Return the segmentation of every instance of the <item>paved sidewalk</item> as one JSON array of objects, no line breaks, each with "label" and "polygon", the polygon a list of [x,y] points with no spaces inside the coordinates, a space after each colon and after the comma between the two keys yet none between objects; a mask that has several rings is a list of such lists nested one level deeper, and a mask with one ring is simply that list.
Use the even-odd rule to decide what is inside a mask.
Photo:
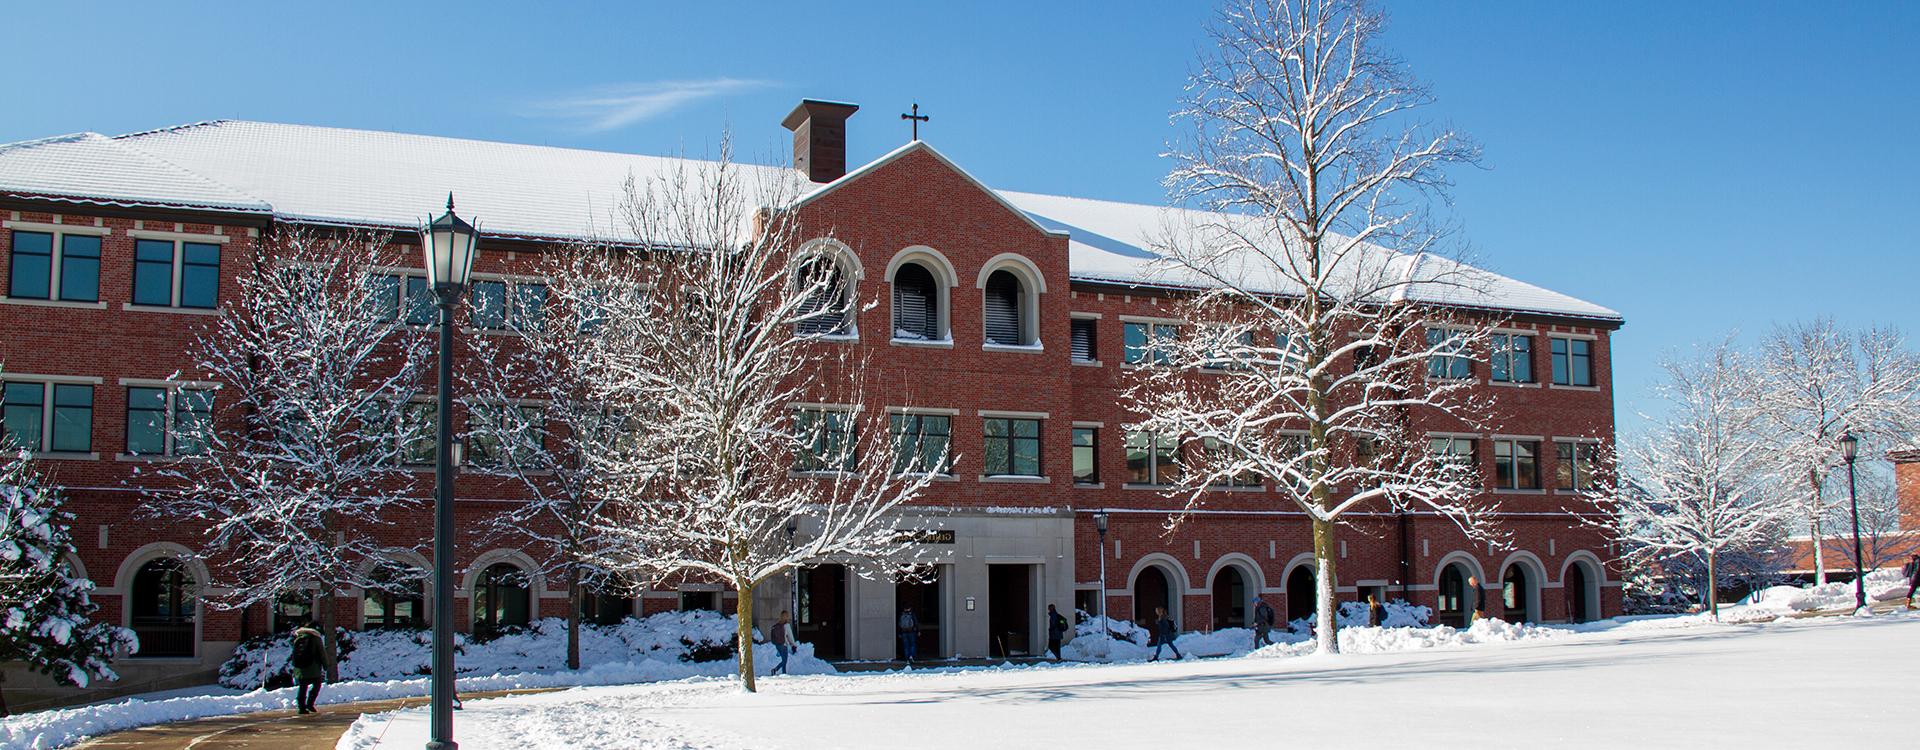
[{"label": "paved sidewalk", "polygon": [[[107,735],[73,746],[79,750],[334,750],[339,739],[349,726],[362,715],[422,705],[428,701],[426,697],[411,698],[320,706],[316,714],[300,715],[293,710],[276,710],[150,726]],[[462,699],[467,700],[549,691],[544,689],[462,694]]]}]

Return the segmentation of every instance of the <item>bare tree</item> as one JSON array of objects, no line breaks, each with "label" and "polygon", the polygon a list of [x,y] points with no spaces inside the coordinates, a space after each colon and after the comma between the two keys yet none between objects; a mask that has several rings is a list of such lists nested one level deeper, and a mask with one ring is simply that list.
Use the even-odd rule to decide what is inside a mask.
[{"label": "bare tree", "polygon": [[[89,619],[97,607],[91,600],[93,582],[77,574],[67,559],[75,553],[70,530],[73,516],[64,509],[63,497],[32,465],[27,451],[0,450],[0,661],[18,662],[63,684],[84,687],[94,678],[118,679],[109,662],[119,653],[136,650],[138,642],[130,630]],[[0,716],[8,715],[7,705],[0,696]]]},{"label": "bare tree", "polygon": [[1816,583],[1826,583],[1826,567],[1821,542],[1829,507],[1824,490],[1830,474],[1842,463],[1837,439],[1848,430],[1890,443],[1920,431],[1920,355],[1906,348],[1905,338],[1893,328],[1873,328],[1854,333],[1844,332],[1829,318],[1777,329],[1762,345],[1759,369],[1764,385],[1754,404],[1764,417],[1763,428],[1771,437],[1769,468],[1786,482],[1798,484],[1802,493],[1797,504],[1812,536]]},{"label": "bare tree", "polygon": [[[614,544],[596,560],[610,569],[712,576],[736,589],[740,679],[747,690],[754,690],[752,602],[757,584],[811,560],[900,560],[914,540],[896,529],[902,505],[915,499],[947,461],[944,446],[897,452],[884,415],[858,408],[866,366],[848,345],[819,340],[844,329],[863,306],[846,293],[848,277],[828,250],[802,243],[792,215],[779,210],[797,194],[793,175],[748,171],[731,164],[724,145],[719,163],[682,163],[666,176],[631,185],[623,217],[633,235],[649,244],[644,262],[605,265],[608,274],[555,284],[570,303],[597,310],[598,365],[609,373],[598,397],[640,426],[627,450],[610,457],[587,456],[617,482],[599,528]],[[852,405],[842,409],[795,408],[825,402]],[[788,523],[796,523],[801,535],[789,545]]]},{"label": "bare tree", "polygon": [[1431,98],[1380,45],[1381,16],[1346,0],[1248,0],[1226,7],[1208,32],[1218,48],[1203,56],[1178,117],[1193,126],[1192,134],[1170,154],[1177,163],[1168,180],[1176,200],[1211,211],[1176,213],[1156,247],[1170,282],[1204,289],[1181,306],[1184,330],[1151,332],[1148,359],[1163,366],[1141,367],[1125,398],[1146,441],[1187,443],[1178,479],[1156,478],[1192,508],[1205,503],[1211,489],[1250,480],[1274,484],[1284,505],[1311,517],[1318,570],[1319,646],[1335,652],[1334,528],[1348,511],[1364,506],[1421,507],[1448,516],[1475,537],[1493,535],[1476,468],[1429,448],[1420,424],[1472,429],[1486,419],[1484,405],[1469,397],[1470,358],[1487,343],[1487,321],[1449,314],[1440,302],[1473,297],[1486,276],[1435,252],[1440,235],[1426,222],[1424,207],[1446,188],[1445,167],[1477,158],[1476,147],[1451,130],[1428,128],[1413,117]]},{"label": "bare tree", "polygon": [[[495,534],[541,545],[552,552],[545,567],[564,576],[568,594],[567,665],[579,669],[582,602],[587,591],[623,589],[633,582],[595,562],[607,556],[610,541],[602,530],[619,486],[609,472],[609,466],[626,475],[648,471],[629,436],[639,428],[632,419],[602,398],[616,383],[616,371],[606,366],[604,342],[597,329],[598,304],[585,304],[595,288],[554,294],[545,285],[519,284],[501,288],[497,298],[476,299],[476,314],[495,322],[503,335],[477,337],[467,379],[477,396],[469,399],[466,441],[472,471],[511,479],[525,491],[524,501],[495,516],[490,527]],[[609,278],[614,260],[598,248],[580,246],[546,254],[540,276],[561,282]],[[547,304],[556,295],[564,302]],[[508,309],[483,309],[496,304]]]},{"label": "bare tree", "polygon": [[1721,578],[1720,557],[1730,551],[1747,549],[1776,538],[1790,513],[1790,507],[1771,494],[1762,467],[1767,447],[1758,436],[1759,415],[1750,405],[1755,390],[1748,365],[1727,341],[1694,362],[1669,361],[1664,364],[1667,380],[1658,391],[1669,405],[1668,414],[1621,448],[1618,462],[1626,476],[1618,485],[1588,495],[1608,514],[1589,522],[1602,527],[1623,544],[1626,556],[1639,562],[1699,559],[1706,564],[1701,604],[1718,618],[1716,587]]},{"label": "bare tree", "polygon": [[221,603],[237,607],[272,601],[288,593],[311,592],[330,658],[337,655],[334,597],[345,588],[379,586],[362,564],[384,552],[374,532],[415,501],[399,490],[412,482],[409,458],[430,461],[432,418],[402,413],[419,389],[427,338],[398,327],[399,278],[375,274],[388,244],[383,236],[294,230],[265,240],[219,319],[198,335],[190,350],[194,363],[187,377],[213,385],[210,419],[175,421],[174,454],[183,459],[154,464],[163,481],[149,492],[148,514],[203,523],[201,555],[217,575],[209,588],[226,591]]}]

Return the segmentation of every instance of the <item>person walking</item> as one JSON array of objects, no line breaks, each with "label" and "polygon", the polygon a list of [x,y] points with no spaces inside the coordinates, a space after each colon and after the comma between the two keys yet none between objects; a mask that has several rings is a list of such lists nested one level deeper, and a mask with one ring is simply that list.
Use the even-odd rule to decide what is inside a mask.
[{"label": "person walking", "polygon": [[903,659],[910,664],[915,661],[917,654],[917,639],[919,624],[911,606],[904,608],[898,618],[897,625]]},{"label": "person walking", "polygon": [[1466,599],[1463,603],[1471,614],[1468,622],[1469,626],[1474,622],[1485,618],[1482,601],[1483,595],[1482,587],[1476,576],[1469,576],[1466,583]]},{"label": "person walking", "polygon": [[1367,603],[1369,615],[1369,625],[1372,627],[1382,627],[1386,618],[1386,612],[1384,607],[1377,599],[1375,595],[1369,594],[1367,597]]},{"label": "person walking", "polygon": [[1065,617],[1058,612],[1055,605],[1049,603],[1047,612],[1048,624],[1048,648],[1055,661],[1061,661],[1061,648],[1069,626]]},{"label": "person walking", "polygon": [[784,674],[788,672],[788,664],[789,658],[794,649],[794,636],[792,628],[790,611],[782,609],[769,635],[769,641],[775,646],[779,661],[769,674]]},{"label": "person walking", "polygon": [[1156,621],[1153,628],[1155,651],[1150,661],[1159,661],[1162,648],[1171,648],[1175,660],[1185,659],[1174,642],[1178,634],[1177,627],[1170,617],[1165,607],[1155,607]]},{"label": "person walking", "polygon": [[293,671],[296,683],[296,701],[299,714],[310,714],[316,712],[315,704],[327,672],[324,637],[314,626],[313,621],[309,618],[302,621],[293,634],[289,664]]},{"label": "person walking", "polygon": [[1254,628],[1255,634],[1253,647],[1257,649],[1263,646],[1272,644],[1271,632],[1275,622],[1276,614],[1274,609],[1262,599],[1256,599],[1254,610]]},{"label": "person walking", "polygon": [[1904,568],[1904,570],[1909,580],[1909,589],[1906,596],[1906,608],[1912,610],[1916,608],[1914,601],[1916,591],[1920,591],[1920,553],[1914,553]]}]

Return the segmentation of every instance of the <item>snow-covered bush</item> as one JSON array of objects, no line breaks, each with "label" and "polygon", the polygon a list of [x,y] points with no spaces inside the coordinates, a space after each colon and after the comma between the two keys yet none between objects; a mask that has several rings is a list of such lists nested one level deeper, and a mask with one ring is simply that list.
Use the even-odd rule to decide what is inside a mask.
[{"label": "snow-covered bush", "polygon": [[[1383,603],[1386,613],[1381,627],[1393,628],[1404,627],[1425,627],[1429,624],[1432,612],[1430,607],[1415,605],[1399,598]],[[1364,602],[1350,601],[1341,603],[1337,612],[1338,625],[1340,629],[1367,627],[1371,624],[1368,608]],[[1303,635],[1311,634],[1312,620],[1310,616],[1289,621],[1286,625],[1289,631]]]},{"label": "snow-covered bush", "polygon": [[130,630],[89,620],[97,606],[91,601],[92,581],[75,575],[65,560],[74,551],[69,528],[73,516],[61,509],[61,495],[47,487],[30,467],[26,453],[0,455],[0,662],[22,661],[31,669],[66,684],[85,687],[93,678],[116,678],[108,663],[117,651],[132,651],[138,644]]},{"label": "snow-covered bush", "polygon": [[[647,662],[661,665],[730,663],[735,654],[732,640],[736,629],[733,617],[710,611],[666,612],[613,625],[583,625],[581,632],[581,668]],[[566,666],[566,622],[552,617],[535,622],[528,627],[479,642],[456,635],[456,669],[461,674],[501,674],[560,671]],[[378,680],[428,674],[430,670],[430,640],[428,631],[398,630],[342,631],[339,669],[342,680]],[[286,664],[291,652],[290,635],[280,634],[246,641],[221,668],[220,684],[242,690],[275,685],[288,674]],[[812,657],[811,646],[804,643],[791,664],[795,673],[832,670]]]}]

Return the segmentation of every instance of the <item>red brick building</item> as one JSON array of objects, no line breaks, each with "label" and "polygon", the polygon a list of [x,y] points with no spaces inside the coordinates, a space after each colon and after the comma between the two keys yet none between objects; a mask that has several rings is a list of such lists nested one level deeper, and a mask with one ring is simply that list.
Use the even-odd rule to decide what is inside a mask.
[{"label": "red brick building", "polygon": [[[786,118],[797,146],[794,166],[818,185],[796,205],[804,225],[833,241],[861,295],[880,298],[836,345],[862,348],[893,385],[864,406],[917,416],[949,434],[959,461],[922,501],[945,520],[933,554],[936,574],[927,582],[870,581],[828,564],[795,575],[798,591],[770,585],[761,613],[796,601],[801,635],[830,657],[891,658],[896,608],[915,602],[926,627],[922,655],[979,656],[1038,651],[1046,604],[1132,615],[1165,603],[1188,631],[1246,623],[1254,597],[1265,597],[1289,620],[1312,610],[1309,524],[1264,488],[1234,489],[1169,535],[1161,527],[1179,505],[1159,492],[1153,451],[1131,449],[1117,397],[1133,354],[1127,341],[1171,320],[1179,289],[1154,276],[1146,237],[1161,226],[1162,207],[992,190],[922,141],[847,171],[844,139],[851,106],[808,101]],[[188,419],[204,384],[174,382],[193,331],[217,314],[261,234],[290,225],[378,227],[406,234],[451,191],[486,230],[475,278],[525,285],[529,258],[570,241],[606,237],[623,180],[671,166],[666,158],[289,125],[218,121],[115,137],[82,134],[0,146],[0,275],[9,281],[0,308],[8,433],[30,443],[78,513],[76,568],[98,583],[99,618],[135,627],[150,648],[119,663],[130,686],[168,675],[206,676],[240,639],[274,627],[268,607],[234,611],[196,604],[207,570],[173,560],[195,546],[193,521],[143,517],[140,465],[169,457],[128,448],[155,436],[131,428],[158,408]],[[1505,334],[1531,337],[1526,361],[1497,381],[1480,351],[1473,377],[1499,407],[1499,432],[1452,435],[1484,470],[1514,548],[1468,544],[1447,520],[1424,514],[1365,513],[1340,534],[1338,591],[1345,600],[1373,593],[1435,606],[1453,620],[1468,577],[1482,581],[1490,615],[1547,622],[1616,615],[1621,595],[1604,539],[1569,516],[1593,445],[1613,440],[1609,336],[1623,324],[1617,312],[1498,275],[1492,285],[1470,308],[1501,319]],[[534,571],[540,551],[471,537],[462,543],[458,618],[466,626],[474,592],[500,564]],[[692,583],[625,601],[595,602],[602,614],[719,605],[732,594]],[[989,419],[1039,446],[1035,465],[1000,474],[979,464]],[[419,623],[426,615],[420,599],[350,595],[343,623]],[[515,497],[496,480],[463,475],[456,490],[462,527],[471,529]],[[518,603],[510,620],[554,616],[565,610],[564,587],[534,575],[526,589],[493,592]],[[393,563],[427,564],[425,515],[395,524]],[[1495,462],[1520,453],[1534,460],[1497,488]],[[1104,546],[1093,525],[1096,511],[1112,520]],[[395,265],[417,264],[415,248],[400,248]],[[431,467],[421,467],[418,494],[430,495]]]}]

